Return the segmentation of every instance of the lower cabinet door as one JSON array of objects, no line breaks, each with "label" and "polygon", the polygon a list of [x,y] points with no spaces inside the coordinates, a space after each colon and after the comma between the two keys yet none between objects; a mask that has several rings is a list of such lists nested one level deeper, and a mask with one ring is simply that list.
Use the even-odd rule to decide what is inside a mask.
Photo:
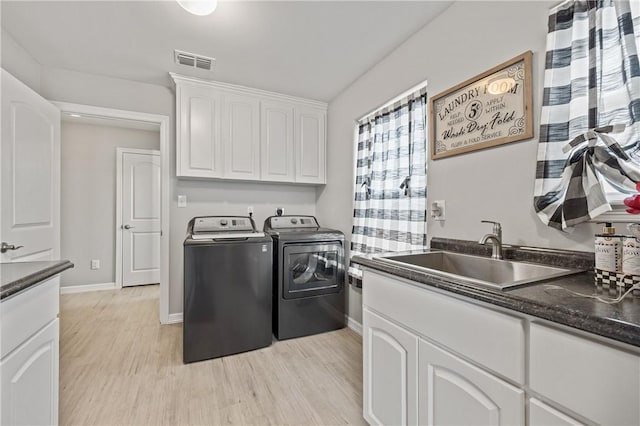
[{"label": "lower cabinet door", "polygon": [[58,421],[58,390],[59,382],[58,378],[59,352],[59,318],[53,321],[0,361],[1,398],[0,413],[0,425],[56,425]]},{"label": "lower cabinet door", "polygon": [[523,425],[525,421],[525,398],[524,391],[513,386],[493,375],[420,338],[418,353],[418,402],[419,424],[429,425]]},{"label": "lower cabinet door", "polygon": [[584,424],[551,407],[535,398],[531,398],[529,401],[529,426],[579,426]]},{"label": "lower cabinet door", "polygon": [[416,404],[417,392],[417,337],[404,329],[388,321],[365,308],[363,315],[364,329],[363,337],[364,365],[364,401],[363,414],[368,423],[374,425],[413,425],[417,423],[417,408]]}]

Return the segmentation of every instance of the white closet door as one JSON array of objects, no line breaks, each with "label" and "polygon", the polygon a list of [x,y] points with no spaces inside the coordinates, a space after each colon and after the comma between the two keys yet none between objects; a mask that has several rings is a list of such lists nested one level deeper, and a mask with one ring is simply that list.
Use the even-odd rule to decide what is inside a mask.
[{"label": "white closet door", "polygon": [[122,196],[122,234],[122,280],[123,286],[128,286],[159,283],[160,275],[160,238],[161,234],[160,213],[160,188],[161,178],[159,153],[155,154],[129,153],[125,151],[123,155]]},{"label": "white closet door", "polygon": [[1,144],[1,218],[0,235],[1,241],[11,246],[23,246],[14,250],[8,250],[0,254],[0,262],[42,260],[58,259],[60,255],[60,110],[4,70],[2,70],[1,111],[2,115]]}]

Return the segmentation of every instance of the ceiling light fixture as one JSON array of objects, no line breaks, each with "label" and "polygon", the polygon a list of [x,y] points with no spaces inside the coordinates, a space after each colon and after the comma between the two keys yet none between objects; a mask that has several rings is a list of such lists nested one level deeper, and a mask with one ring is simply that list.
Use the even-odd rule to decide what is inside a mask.
[{"label": "ceiling light fixture", "polygon": [[195,15],[201,16],[205,16],[210,14],[214,12],[217,6],[217,0],[176,0],[179,5],[184,9],[189,12]]},{"label": "ceiling light fixture", "polygon": [[69,116],[76,118],[80,118],[81,116],[81,115],[73,113],[70,113]]}]

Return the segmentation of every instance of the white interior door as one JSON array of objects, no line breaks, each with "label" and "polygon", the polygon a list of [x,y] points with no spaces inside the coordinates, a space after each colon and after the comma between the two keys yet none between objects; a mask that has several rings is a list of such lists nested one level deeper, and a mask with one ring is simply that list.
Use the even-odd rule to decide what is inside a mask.
[{"label": "white interior door", "polygon": [[1,212],[0,239],[5,247],[0,250],[0,261],[4,262],[59,259],[60,253],[60,227],[59,223],[60,201],[60,110],[4,70],[2,70],[1,111],[1,188],[0,202]]},{"label": "white interior door", "polygon": [[160,279],[160,238],[161,234],[160,213],[161,197],[160,193],[161,181],[161,170],[160,153],[156,150],[146,153],[122,152],[122,204],[122,286],[129,286],[158,283]]}]

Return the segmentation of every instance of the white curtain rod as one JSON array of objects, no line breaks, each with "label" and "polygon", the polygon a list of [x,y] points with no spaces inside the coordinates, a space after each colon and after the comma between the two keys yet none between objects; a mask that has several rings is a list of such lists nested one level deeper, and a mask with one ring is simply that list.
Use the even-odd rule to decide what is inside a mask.
[{"label": "white curtain rod", "polygon": [[549,9],[551,13],[554,13],[560,8],[566,4],[571,2],[573,0],[562,0],[557,3]]},{"label": "white curtain rod", "polygon": [[381,105],[364,115],[360,118],[355,121],[360,122],[370,117],[375,114],[379,111],[391,105],[405,97],[427,86],[427,81],[429,80],[425,80],[403,92],[399,95],[393,98]]}]

